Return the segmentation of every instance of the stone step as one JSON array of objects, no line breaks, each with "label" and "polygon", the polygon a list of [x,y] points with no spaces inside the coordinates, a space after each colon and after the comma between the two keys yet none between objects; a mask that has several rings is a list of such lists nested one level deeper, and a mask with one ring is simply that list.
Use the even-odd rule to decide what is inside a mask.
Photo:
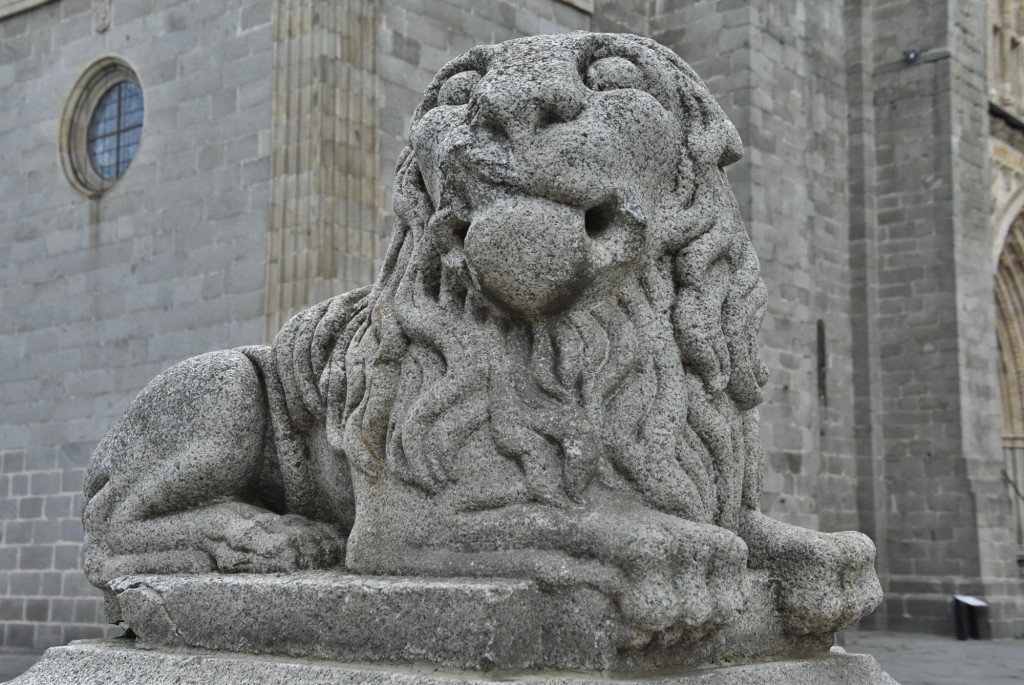
[{"label": "stone step", "polygon": [[469,671],[444,670],[422,666],[382,667],[307,659],[292,659],[196,651],[145,650],[136,648],[130,639],[81,641],[48,650],[37,664],[8,685],[408,685],[493,685],[497,682],[532,685],[898,685],[882,671],[871,656],[846,654],[839,647],[817,658],[773,661],[754,664],[625,676],[547,671],[493,674]]}]

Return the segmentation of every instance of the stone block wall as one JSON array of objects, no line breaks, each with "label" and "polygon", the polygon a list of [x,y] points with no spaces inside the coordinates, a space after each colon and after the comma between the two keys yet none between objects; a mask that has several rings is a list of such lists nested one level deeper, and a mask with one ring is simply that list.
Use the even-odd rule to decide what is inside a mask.
[{"label": "stone block wall", "polygon": [[[854,401],[852,418],[855,444],[859,530],[869,535],[877,545],[876,570],[886,585],[888,573],[886,494],[885,453],[882,446],[880,364],[876,328],[871,325],[879,310],[877,197],[875,193],[876,157],[876,135],[873,58],[873,18],[870,3],[846,2],[844,15],[848,113],[849,227],[850,255],[852,352],[854,371],[852,378]],[[862,623],[881,629],[887,628],[884,605]]]},{"label": "stone block wall", "polygon": [[[85,582],[80,563],[82,477],[93,446],[148,380],[177,361],[205,351],[256,342],[262,338],[269,178],[273,59],[272,0],[206,0],[202,2],[133,0],[113,2],[109,30],[95,32],[91,0],[62,0],[0,20],[0,378],[0,648],[6,651],[41,647],[105,633],[99,593]],[[90,200],[74,191],[62,172],[57,139],[63,100],[84,68],[104,54],[120,56],[137,72],[144,96],[145,114],[141,143],[126,177],[98,200]]]},{"label": "stone block wall", "polygon": [[753,4],[751,35],[752,55],[750,100],[751,234],[762,260],[766,282],[772,285],[775,304],[766,319],[762,336],[768,351],[766,361],[775,372],[762,414],[763,435],[769,455],[768,473],[781,480],[763,499],[764,511],[822,531],[857,528],[852,423],[850,299],[848,227],[847,114],[843,35],[843,2],[795,1]]},{"label": "stone block wall", "polygon": [[826,530],[858,528],[852,421],[852,376],[848,223],[847,114],[842,2],[768,1],[757,2],[689,1],[658,3],[658,12],[650,19],[651,36],[671,47],[695,67],[738,128],[744,141],[744,159],[729,168],[729,176],[762,264],[763,275],[769,290],[769,310],[762,329],[762,355],[772,372],[761,413],[762,435],[768,458],[762,507],[766,513],[799,525]]},{"label": "stone block wall", "polygon": [[875,511],[876,534],[888,553],[883,581],[888,597],[876,623],[895,629],[951,633],[950,597],[955,592],[985,596],[992,605],[985,628],[994,636],[1011,636],[1021,632],[1020,587],[1013,564],[1009,501],[998,474],[1002,464],[996,367],[995,320],[988,198],[988,130],[984,45],[987,32],[984,3],[964,0],[938,4],[925,14],[910,0],[876,0],[857,3],[863,21],[859,26],[872,34],[857,60],[870,71],[872,100],[860,103],[861,139],[861,197],[872,196],[871,216],[858,216],[859,253],[867,273],[856,278],[867,294],[867,307],[855,318],[858,340],[857,362],[864,374],[858,385],[858,426],[875,435],[859,443],[862,467],[871,464],[881,486],[862,483],[862,508]]},{"label": "stone block wall", "polygon": [[306,306],[372,281],[380,260],[382,203],[378,159],[379,80],[377,72],[377,3],[370,0],[289,0],[276,3],[275,46],[270,225],[267,238],[266,320],[264,339],[269,342],[290,316]]}]

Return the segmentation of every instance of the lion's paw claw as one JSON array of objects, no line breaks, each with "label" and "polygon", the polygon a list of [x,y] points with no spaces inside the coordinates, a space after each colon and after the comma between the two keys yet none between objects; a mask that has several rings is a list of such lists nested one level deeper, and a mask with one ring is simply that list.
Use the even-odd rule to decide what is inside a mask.
[{"label": "lion's paw claw", "polygon": [[208,550],[221,572],[245,572],[256,573],[287,572],[336,566],[342,561],[344,554],[345,538],[328,524],[292,514],[282,516],[267,512],[248,518],[232,521],[226,528],[224,538],[213,542]]},{"label": "lion's paw claw", "polygon": [[744,542],[725,529],[684,522],[655,531],[643,531],[630,549],[632,560],[626,575],[632,580],[619,598],[619,606],[625,619],[634,627],[665,644],[699,639],[713,630],[734,620],[744,607],[749,586],[746,571],[747,548]]}]

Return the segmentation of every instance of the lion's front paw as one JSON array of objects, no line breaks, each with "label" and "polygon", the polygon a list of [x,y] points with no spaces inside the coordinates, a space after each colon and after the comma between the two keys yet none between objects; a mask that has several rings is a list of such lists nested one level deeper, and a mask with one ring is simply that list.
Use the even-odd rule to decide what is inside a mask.
[{"label": "lion's front paw", "polygon": [[725,529],[678,520],[642,525],[624,549],[623,570],[627,583],[618,598],[619,606],[625,619],[647,640],[653,638],[665,643],[696,640],[736,618],[745,605],[749,583],[746,572],[747,546],[742,540]]},{"label": "lion's front paw", "polygon": [[267,511],[243,518],[235,518],[226,525],[222,537],[212,540],[208,551],[215,560],[219,571],[260,573],[287,572],[336,566],[343,560],[345,540],[331,525],[293,514],[279,515]]},{"label": "lion's front paw", "polygon": [[816,632],[835,632],[850,625],[871,612],[882,600],[882,589],[874,569],[875,547],[869,538],[861,533],[849,531],[831,534],[817,534],[801,547],[806,554],[804,564],[796,563],[780,585],[779,606],[790,632],[797,634]]},{"label": "lion's front paw", "polygon": [[741,530],[751,549],[751,567],[769,569],[777,584],[777,606],[788,631],[797,634],[836,632],[850,625],[871,612],[882,600],[882,590],[874,568],[875,546],[867,536],[854,531],[826,534],[782,523],[752,512]]}]

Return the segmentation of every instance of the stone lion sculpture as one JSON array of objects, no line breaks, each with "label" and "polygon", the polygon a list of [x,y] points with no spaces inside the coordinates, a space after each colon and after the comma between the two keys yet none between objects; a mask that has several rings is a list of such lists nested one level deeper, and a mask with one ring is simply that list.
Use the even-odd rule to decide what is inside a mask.
[{"label": "stone lion sculpture", "polygon": [[271,344],[203,355],[174,366],[151,382],[97,447],[85,483],[85,572],[102,589],[115,577],[139,573],[274,572],[337,567],[364,574],[528,577],[549,590],[585,586],[609,596],[629,624],[646,636],[693,640],[736,618],[744,606],[748,569],[766,569],[774,581],[778,609],[793,634],[839,630],[872,610],[881,599],[871,540],[856,532],[824,534],[783,524],[759,514],[763,461],[756,411],[768,373],[758,357],[756,337],[766,306],[766,289],[723,169],[742,155],[739,135],[695,73],[669,49],[637,36],[576,32],[474,48],[445,66],[427,90],[411,124],[411,141],[398,162],[394,193],[397,224],[377,283],[312,306],[292,319]]}]

